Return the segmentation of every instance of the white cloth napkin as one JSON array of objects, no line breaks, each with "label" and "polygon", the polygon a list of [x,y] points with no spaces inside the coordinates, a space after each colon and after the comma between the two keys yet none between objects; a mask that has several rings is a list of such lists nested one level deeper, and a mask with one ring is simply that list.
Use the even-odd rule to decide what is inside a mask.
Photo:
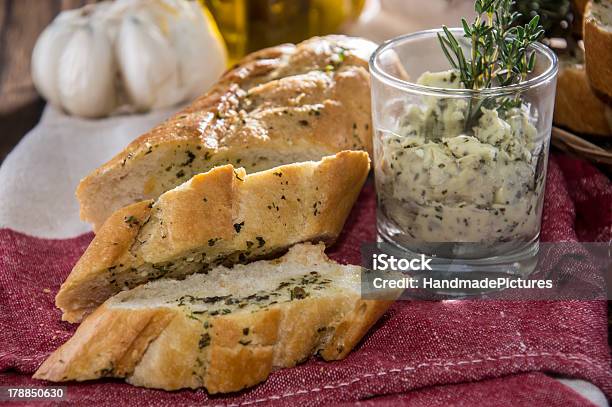
[{"label": "white cloth napkin", "polygon": [[0,168],[0,228],[7,227],[36,237],[53,238],[66,238],[73,237],[91,230],[90,226],[79,219],[79,208],[74,193],[77,185],[83,177],[118,153],[131,141],[177,111],[179,107],[156,111],[142,115],[118,116],[97,120],[88,120],[67,116],[53,107],[47,106],[38,125],[28,133],[8,156]]}]

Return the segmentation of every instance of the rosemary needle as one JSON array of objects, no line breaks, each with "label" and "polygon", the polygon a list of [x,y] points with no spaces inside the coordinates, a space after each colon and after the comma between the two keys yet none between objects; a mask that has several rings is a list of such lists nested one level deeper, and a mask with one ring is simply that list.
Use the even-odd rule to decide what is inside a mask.
[{"label": "rosemary needle", "polygon": [[[473,23],[469,24],[464,18],[461,22],[464,36],[470,43],[470,52],[467,58],[461,45],[452,32],[444,25],[442,33],[437,34],[443,52],[453,69],[457,70],[460,79],[465,88],[477,90],[499,86],[504,87],[524,81],[533,70],[536,62],[536,55],[529,46],[543,37],[544,31],[536,14],[526,25],[514,25],[521,16],[519,12],[511,12],[514,0],[476,0],[474,8],[477,14]],[[481,106],[494,106],[499,111],[504,111],[521,105],[520,95],[516,94],[513,98],[503,98],[499,101],[488,98],[477,101],[470,100],[464,129],[469,130],[481,114]]]}]

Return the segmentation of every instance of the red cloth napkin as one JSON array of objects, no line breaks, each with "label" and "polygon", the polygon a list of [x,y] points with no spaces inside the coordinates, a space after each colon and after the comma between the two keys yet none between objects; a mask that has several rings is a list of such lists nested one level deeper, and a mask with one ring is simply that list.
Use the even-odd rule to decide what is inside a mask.
[{"label": "red cloth napkin", "polygon": [[[584,379],[593,383],[612,398],[612,375],[610,351],[607,341],[606,301],[556,301],[544,302],[448,301],[442,302],[400,301],[393,306],[350,355],[343,361],[327,363],[315,358],[302,365],[273,373],[265,383],[237,394],[209,397],[204,390],[168,392],[133,387],[115,380],[68,384],[68,400],[84,404],[110,405],[186,405],[207,402],[218,405],[319,405],[368,399],[367,403],[402,404],[418,406],[448,404],[477,405],[587,405],[588,401],[541,372]],[[39,239],[5,229],[0,231],[0,373],[0,385],[46,385],[29,377],[49,353],[67,340],[77,327],[60,321],[60,313],[53,305],[54,294],[92,238],[91,234],[64,240]],[[607,178],[585,162],[565,157],[552,157],[549,168],[541,239],[548,241],[594,240],[608,242],[612,237],[612,186]],[[348,221],[340,241],[329,253],[337,261],[359,264],[360,244],[375,240],[375,193],[369,184],[364,189]]]}]

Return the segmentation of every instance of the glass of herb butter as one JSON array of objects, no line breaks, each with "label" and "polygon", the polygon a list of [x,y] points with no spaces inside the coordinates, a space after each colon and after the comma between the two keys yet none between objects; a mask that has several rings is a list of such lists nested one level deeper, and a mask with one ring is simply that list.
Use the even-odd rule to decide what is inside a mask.
[{"label": "glass of herb butter", "polygon": [[[516,64],[510,66],[512,55],[497,60],[499,53],[520,51],[527,41],[510,45],[516,32],[510,29],[503,44],[492,44],[496,37],[479,38],[478,27],[466,25],[462,28],[423,31],[399,37],[382,44],[371,57],[373,122],[375,127],[374,162],[377,197],[377,226],[379,239],[408,254],[433,256],[438,265],[459,264],[462,271],[478,270],[523,275],[534,269],[530,262],[537,254],[554,102],[557,67],[556,55],[548,48],[535,40],[526,45],[524,53],[516,52]],[[536,37],[536,21],[531,30],[520,35]],[[484,23],[493,26],[495,22],[484,15]],[[472,44],[477,44],[478,52],[472,53]]]}]

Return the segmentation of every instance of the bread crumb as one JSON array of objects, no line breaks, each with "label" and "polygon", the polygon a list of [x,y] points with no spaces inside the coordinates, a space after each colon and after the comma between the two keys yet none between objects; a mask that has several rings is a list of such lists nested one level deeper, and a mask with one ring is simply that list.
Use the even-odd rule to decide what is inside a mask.
[{"label": "bread crumb", "polygon": [[49,293],[52,291],[48,288],[44,288],[43,291],[45,293]]}]

